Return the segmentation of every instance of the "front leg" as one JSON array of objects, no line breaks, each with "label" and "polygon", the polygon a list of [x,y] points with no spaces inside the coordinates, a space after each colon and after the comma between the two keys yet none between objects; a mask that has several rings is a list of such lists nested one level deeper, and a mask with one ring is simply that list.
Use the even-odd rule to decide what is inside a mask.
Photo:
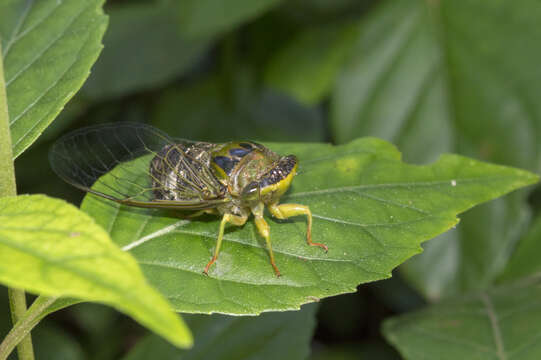
[{"label": "front leg", "polygon": [[312,242],[311,236],[312,220],[312,215],[310,210],[308,206],[297,204],[272,204],[268,206],[268,208],[271,214],[275,217],[279,219],[286,219],[293,216],[303,215],[307,215],[307,243],[311,246],[318,246],[322,248],[327,252],[328,248],[325,244]]},{"label": "front leg", "polygon": [[264,207],[263,203],[258,203],[255,207],[251,208],[255,218],[255,224],[261,236],[265,239],[266,243],[269,253],[270,261],[273,268],[277,277],[281,276],[280,272],[276,265],[273,252],[272,247],[270,236],[270,230],[269,226],[263,217]]},{"label": "front leg", "polygon": [[247,220],[248,216],[246,215],[242,216],[238,216],[233,214],[225,214],[222,219],[220,224],[219,233],[214,254],[214,255],[210,261],[206,266],[203,272],[208,276],[208,271],[211,265],[216,261],[219,254],[220,249],[223,237],[226,223],[230,223],[237,226],[241,226],[245,224]]}]

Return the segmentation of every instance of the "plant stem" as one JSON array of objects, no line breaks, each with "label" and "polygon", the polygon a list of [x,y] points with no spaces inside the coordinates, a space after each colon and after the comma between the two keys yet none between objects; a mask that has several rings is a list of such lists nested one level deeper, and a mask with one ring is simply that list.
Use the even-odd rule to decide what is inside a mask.
[{"label": "plant stem", "polygon": [[[9,117],[7,105],[7,98],[3,70],[3,62],[0,57],[0,197],[5,196],[16,196],[16,186],[12,150],[11,137],[9,127]],[[0,45],[0,54],[2,53],[1,44]]]},{"label": "plant stem", "polygon": [[[5,196],[16,196],[16,185],[10,132],[9,127],[9,117],[7,105],[7,99],[6,88],[4,80],[3,60],[0,56],[0,197]],[[26,312],[26,300],[24,291],[16,289],[9,289],[8,294],[14,327]],[[28,333],[27,337],[22,338],[18,344],[18,354],[19,360],[34,360],[34,355],[31,337]],[[0,44],[0,54],[2,54],[1,42]]]},{"label": "plant stem", "polygon": [[[28,359],[22,357],[19,348],[24,341],[25,338],[29,338],[30,331],[36,326],[43,317],[44,311],[59,298],[53,297],[50,298],[41,296],[36,299],[32,305],[19,320],[0,344],[0,360],[5,360],[17,345],[18,347],[19,360]],[[34,359],[33,354],[30,359]]]},{"label": "plant stem", "polygon": [[[9,288],[8,291],[12,321],[14,327],[19,322],[26,312],[27,309],[26,304],[26,299],[25,292],[21,290]],[[19,344],[17,345],[18,357],[19,360],[33,360],[34,356],[33,347],[30,333],[28,331],[28,335],[23,338],[19,340]]]}]

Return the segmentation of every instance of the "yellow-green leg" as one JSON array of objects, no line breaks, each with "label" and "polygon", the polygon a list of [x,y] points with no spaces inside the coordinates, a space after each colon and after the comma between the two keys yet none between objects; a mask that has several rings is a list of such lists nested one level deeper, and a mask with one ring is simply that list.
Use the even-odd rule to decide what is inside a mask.
[{"label": "yellow-green leg", "polygon": [[220,224],[219,233],[215,249],[214,255],[211,260],[206,266],[203,272],[208,275],[208,271],[211,265],[217,260],[221,245],[226,223],[230,223],[237,226],[243,226],[247,220],[248,216],[239,216],[231,214],[225,214],[222,219]]},{"label": "yellow-green leg", "polygon": [[270,261],[273,268],[277,277],[281,276],[280,272],[276,266],[273,252],[270,237],[270,230],[269,226],[263,217],[264,206],[262,202],[252,209],[252,213],[254,214],[256,226],[261,236],[265,239],[268,250],[269,251]]},{"label": "yellow-green leg", "polygon": [[310,210],[308,206],[297,204],[273,204],[268,206],[270,213],[275,217],[279,219],[286,219],[290,217],[301,215],[307,215],[307,243],[311,246],[318,246],[322,248],[327,252],[329,248],[324,244],[320,243],[312,242],[311,236],[312,220],[312,215]]}]

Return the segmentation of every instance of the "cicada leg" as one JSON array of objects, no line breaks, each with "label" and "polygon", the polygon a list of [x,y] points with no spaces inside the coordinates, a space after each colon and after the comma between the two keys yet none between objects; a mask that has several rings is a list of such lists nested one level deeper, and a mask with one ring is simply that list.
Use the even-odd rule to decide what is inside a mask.
[{"label": "cicada leg", "polygon": [[307,243],[311,246],[318,246],[322,248],[327,252],[328,248],[325,244],[313,242],[311,237],[312,219],[312,215],[310,210],[308,206],[297,204],[273,204],[268,206],[270,213],[275,217],[279,219],[286,219],[290,217],[301,215],[307,215]]},{"label": "cicada leg", "polygon": [[256,226],[261,236],[265,239],[268,250],[269,251],[270,261],[273,268],[277,277],[281,276],[280,272],[276,266],[273,252],[270,237],[270,230],[269,226],[263,217],[264,206],[262,202],[252,209],[252,213],[254,214]]},{"label": "cicada leg", "polygon": [[208,271],[211,265],[217,260],[221,245],[223,237],[226,223],[230,223],[237,226],[241,226],[245,224],[247,220],[248,216],[239,216],[231,214],[225,214],[222,219],[220,224],[219,233],[215,249],[214,255],[211,260],[206,266],[203,272],[208,275]]}]

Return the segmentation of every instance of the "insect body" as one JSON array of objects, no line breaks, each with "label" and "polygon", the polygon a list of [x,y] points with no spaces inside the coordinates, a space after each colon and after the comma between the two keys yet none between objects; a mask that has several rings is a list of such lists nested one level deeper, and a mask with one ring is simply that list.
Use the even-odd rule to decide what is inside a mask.
[{"label": "insect body", "polygon": [[[280,276],[272,250],[269,227],[263,217],[265,206],[275,218],[284,219],[302,214],[307,217],[307,241],[309,245],[322,247],[326,251],[328,246],[311,241],[312,216],[309,207],[298,204],[279,204],[280,197],[287,191],[297,171],[298,161],[294,155],[280,156],[262,145],[252,142],[232,142],[220,144],[174,140],[155,128],[142,124],[122,123],[87,128],[78,130],[63,137],[52,148],[50,154],[51,165],[58,175],[75,186],[114,201],[131,206],[165,208],[196,211],[189,217],[194,217],[206,213],[220,215],[222,219],[213,257],[203,269],[206,275],[219,254],[226,224],[243,226],[252,213],[259,233],[266,241],[271,263],[277,276]],[[105,175],[114,169],[108,182]]]}]

